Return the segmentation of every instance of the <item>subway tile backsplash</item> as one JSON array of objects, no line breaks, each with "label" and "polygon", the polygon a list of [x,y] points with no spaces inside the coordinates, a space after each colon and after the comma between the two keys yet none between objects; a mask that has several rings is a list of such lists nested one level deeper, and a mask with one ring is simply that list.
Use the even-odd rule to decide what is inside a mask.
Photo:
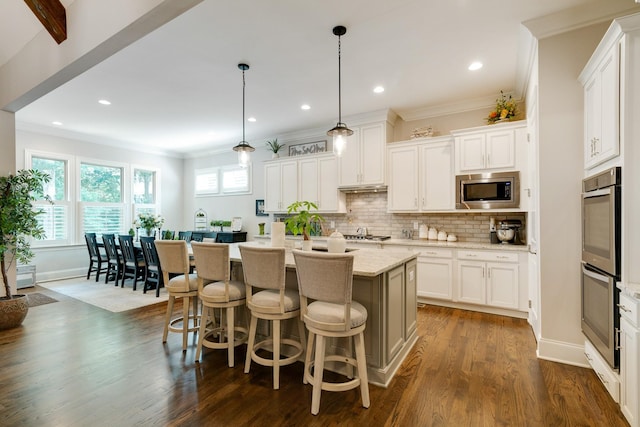
[{"label": "subway tile backsplash", "polygon": [[[328,224],[334,220],[337,230],[345,234],[356,234],[358,227],[366,227],[369,234],[376,235],[389,235],[393,238],[404,238],[403,230],[413,230],[415,240],[418,238],[418,230],[414,230],[414,223],[424,224],[442,231],[455,234],[459,241],[486,243],[490,242],[489,230],[490,218],[494,217],[497,225],[503,219],[517,219],[522,222],[521,239],[526,242],[526,213],[520,212],[464,213],[456,210],[449,213],[410,213],[404,214],[387,212],[387,193],[355,193],[346,195],[347,214],[323,214]],[[329,232],[328,228],[325,233]]]}]

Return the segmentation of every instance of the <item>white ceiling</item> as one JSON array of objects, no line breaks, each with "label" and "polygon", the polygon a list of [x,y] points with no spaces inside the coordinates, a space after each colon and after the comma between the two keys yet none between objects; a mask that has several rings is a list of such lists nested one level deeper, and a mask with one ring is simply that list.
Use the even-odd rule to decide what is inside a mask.
[{"label": "white ceiling", "polygon": [[[246,140],[259,147],[265,139],[305,129],[334,127],[338,117],[337,37],[331,31],[336,24],[348,27],[342,39],[342,117],[389,108],[407,120],[466,106],[490,105],[502,89],[522,97],[524,64],[522,41],[526,39],[522,23],[577,6],[607,7],[613,3],[634,7],[634,0],[334,0],[312,1],[288,0],[254,1],[244,0],[204,2],[16,113],[17,127],[36,129],[101,143],[132,146],[179,155],[235,145],[242,139],[242,74],[236,64],[244,61],[252,67],[246,73],[246,117],[254,116],[258,121],[246,124]],[[43,28],[22,0],[1,0],[0,11],[0,65],[5,63]],[[482,69],[473,73],[466,68],[476,59],[485,63]],[[375,94],[371,90],[377,85],[385,86],[385,93]],[[110,106],[99,105],[97,101],[103,98],[113,102]],[[307,112],[299,109],[304,102],[312,107]],[[52,121],[64,123],[54,128]]]}]

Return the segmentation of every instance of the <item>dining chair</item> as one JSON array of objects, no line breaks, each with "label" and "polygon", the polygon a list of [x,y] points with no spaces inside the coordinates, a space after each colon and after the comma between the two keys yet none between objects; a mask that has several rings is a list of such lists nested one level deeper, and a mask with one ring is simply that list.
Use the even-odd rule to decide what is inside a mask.
[{"label": "dining chair", "polygon": [[[183,240],[156,240],[155,245],[158,255],[164,283],[169,295],[163,333],[163,343],[167,342],[168,332],[181,332],[183,336],[182,351],[186,351],[189,332],[197,333],[198,329],[198,290],[197,275],[189,273],[190,267],[187,243]],[[183,298],[183,309],[182,316],[171,319],[176,298]],[[169,277],[170,272],[177,275],[173,277]],[[190,303],[192,303],[192,314],[190,314]],[[181,323],[181,327],[175,326]]]},{"label": "dining chair", "polygon": [[204,237],[204,234],[206,233],[200,232],[192,232],[191,235],[191,241],[202,242]]},{"label": "dining chair", "polygon": [[115,286],[118,286],[118,281],[122,276],[124,266],[123,260],[118,251],[114,234],[103,234],[102,238],[107,259],[107,271],[105,277],[105,284],[107,284],[110,276],[114,276]]},{"label": "dining chair", "polygon": [[178,235],[179,240],[185,240],[186,242],[190,242],[192,234],[192,232],[190,231],[180,231],[179,230]]},{"label": "dining chair", "polygon": [[87,273],[87,280],[89,280],[91,273],[94,272],[96,273],[95,281],[98,282],[99,280],[100,273],[106,271],[109,265],[102,265],[106,260],[106,254],[102,253],[98,245],[97,240],[96,233],[85,233],[85,239],[89,255],[89,267]]},{"label": "dining chair", "polygon": [[[366,358],[364,343],[364,333],[368,313],[365,307],[352,299],[353,269],[353,254],[324,253],[308,251],[293,250],[299,289],[302,317],[309,333],[303,379],[304,384],[309,383],[313,384],[311,413],[316,416],[319,411],[321,391],[344,391],[360,387],[362,406],[368,408],[370,404]],[[346,363],[348,380],[343,382],[323,382],[324,362]],[[355,345],[355,358],[350,354],[337,354],[325,355],[326,347],[326,338],[348,338],[350,350],[352,337]],[[354,366],[357,370],[357,375],[353,375]],[[315,350],[314,362],[310,361]]]},{"label": "dining chair", "polygon": [[[240,248],[246,291],[246,303],[251,315],[248,341],[244,372],[249,373],[252,361],[264,366],[273,366],[273,389],[279,389],[279,377],[280,367],[296,362],[300,356],[304,354],[305,342],[305,330],[300,318],[300,302],[298,292],[292,289],[285,289],[285,248],[254,247],[243,244]],[[299,332],[299,341],[288,338],[280,338],[281,322],[288,319],[295,319]],[[258,318],[271,322],[271,336],[256,343],[256,335]],[[272,359],[261,357],[257,352],[261,349],[272,350]],[[293,348],[288,357],[281,358],[283,344]]]},{"label": "dining chair", "polygon": [[129,235],[119,235],[118,238],[124,261],[124,265],[121,283],[121,287],[124,287],[125,280],[128,278],[133,278],[133,290],[135,291],[137,287],[137,282],[138,278],[144,279],[145,269],[145,263],[141,253],[134,248],[133,238]]},{"label": "dining chair", "polygon": [[145,275],[143,289],[143,293],[145,293],[151,289],[155,289],[156,293],[156,297],[159,297],[160,289],[164,285],[163,276],[155,244],[155,237],[140,237],[140,244],[142,249],[143,257],[145,264]]},{"label": "dining chair", "polygon": [[[191,245],[196,267],[198,287],[198,296],[202,305],[202,310],[195,361],[199,363],[202,347],[217,349],[228,349],[228,367],[234,367],[234,348],[246,342],[248,334],[248,328],[236,325],[235,318],[235,308],[245,306],[246,289],[243,282],[231,280],[231,268],[228,244],[205,243],[192,241]],[[220,326],[215,328],[215,309],[220,309]],[[223,320],[226,316],[226,324]]]}]

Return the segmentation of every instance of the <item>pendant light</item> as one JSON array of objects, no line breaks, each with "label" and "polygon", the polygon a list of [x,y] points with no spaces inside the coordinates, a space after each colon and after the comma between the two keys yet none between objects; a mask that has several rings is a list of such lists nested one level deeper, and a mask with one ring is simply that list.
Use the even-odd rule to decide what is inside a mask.
[{"label": "pendant light", "polygon": [[346,124],[342,122],[341,117],[341,46],[340,37],[346,33],[346,27],[342,26],[337,26],[333,28],[333,34],[338,36],[338,73],[339,105],[339,116],[337,125],[326,133],[333,138],[333,153],[340,157],[346,148],[347,137],[353,135],[353,131],[348,128]]},{"label": "pendant light", "polygon": [[250,145],[245,139],[245,71],[249,69],[249,65],[243,63],[239,63],[238,67],[242,72],[242,117],[242,141],[232,149],[238,153],[238,162],[241,167],[247,167],[249,163],[250,157],[250,152],[255,151],[255,148]]}]

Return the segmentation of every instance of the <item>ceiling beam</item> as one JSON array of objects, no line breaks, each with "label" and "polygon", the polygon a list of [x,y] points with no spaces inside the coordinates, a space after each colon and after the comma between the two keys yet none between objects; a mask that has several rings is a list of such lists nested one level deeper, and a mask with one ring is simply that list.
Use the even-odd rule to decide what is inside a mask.
[{"label": "ceiling beam", "polygon": [[25,2],[47,30],[58,44],[62,43],[67,38],[66,17],[66,10],[59,0],[24,0]]}]

